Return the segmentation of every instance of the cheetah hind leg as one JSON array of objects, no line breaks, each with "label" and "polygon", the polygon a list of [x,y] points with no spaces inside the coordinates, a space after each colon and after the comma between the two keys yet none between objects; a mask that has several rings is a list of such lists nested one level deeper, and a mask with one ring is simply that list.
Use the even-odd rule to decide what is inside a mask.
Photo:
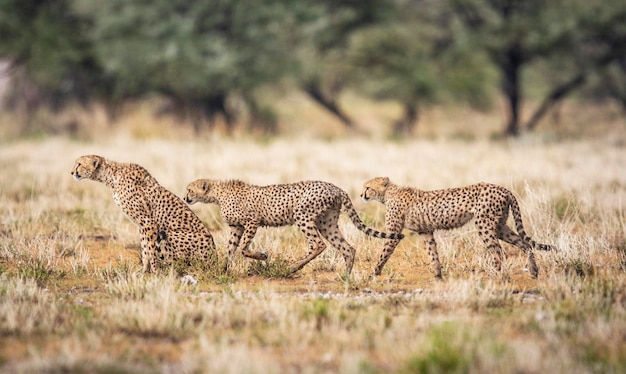
[{"label": "cheetah hind leg", "polygon": [[356,251],[345,239],[341,234],[337,225],[336,221],[331,221],[325,225],[318,225],[319,231],[324,238],[330,242],[333,247],[340,251],[345,261],[346,266],[344,275],[348,277],[351,273],[354,264]]},{"label": "cheetah hind leg", "polygon": [[509,227],[505,224],[501,224],[499,228],[498,233],[498,237],[505,242],[516,246],[525,252],[527,256],[527,267],[532,278],[537,278],[539,270],[537,265],[535,261],[534,254],[532,248],[529,243],[522,239],[522,237],[516,233]]},{"label": "cheetah hind leg", "polygon": [[502,263],[504,255],[502,248],[498,242],[497,234],[494,226],[494,230],[488,229],[489,225],[481,224],[480,221],[477,225],[478,227],[482,227],[485,229],[479,229],[479,236],[485,245],[488,250],[493,256],[493,266],[499,273],[502,269]]},{"label": "cheetah hind leg", "polygon": [[323,241],[314,222],[310,221],[303,223],[297,222],[298,226],[305,235],[307,239],[309,246],[309,251],[307,255],[299,260],[291,269],[288,275],[291,275],[298,271],[324,251],[326,245]]},{"label": "cheetah hind leg", "polygon": [[431,262],[431,266],[436,278],[438,279],[442,279],[441,264],[439,259],[437,249],[437,245],[433,233],[428,233],[426,234],[422,234],[428,247],[428,252]]}]

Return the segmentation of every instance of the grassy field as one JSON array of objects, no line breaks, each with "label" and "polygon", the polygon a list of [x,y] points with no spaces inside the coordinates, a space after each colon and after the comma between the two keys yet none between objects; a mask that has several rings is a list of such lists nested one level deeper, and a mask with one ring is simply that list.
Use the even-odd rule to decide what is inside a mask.
[{"label": "grassy field", "polygon": [[[0,145],[0,372],[185,372],[256,373],[281,372],[409,373],[470,372],[530,373],[551,372],[626,372],[626,142],[623,136],[590,140],[552,140],[528,138],[517,141],[442,139],[400,141],[353,139],[320,140],[285,138],[261,142],[207,137],[197,140],[169,140],[111,135],[100,141],[74,141],[62,138],[16,141]],[[436,234],[445,280],[434,281],[422,239],[408,232],[379,278],[370,278],[383,242],[363,235],[344,216],[339,225],[347,240],[358,249],[354,270],[350,279],[342,279],[343,258],[331,247],[292,278],[279,277],[280,267],[306,253],[305,239],[295,227],[260,229],[252,247],[269,253],[269,262],[260,264],[239,257],[230,275],[186,269],[200,284],[184,284],[175,270],[147,276],[140,272],[138,231],[114,204],[106,186],[90,181],[73,182],[70,173],[75,158],[83,154],[99,154],[116,161],[135,162],[145,166],[162,185],[181,196],[187,183],[199,177],[238,178],[258,185],[310,179],[328,180],[347,190],[364,220],[373,227],[384,228],[384,207],[376,203],[366,204],[358,199],[362,183],[373,176],[389,176],[394,182],[430,190],[486,181],[507,186],[518,196],[527,232],[537,241],[557,245],[559,252],[536,253],[541,275],[534,281],[524,269],[525,256],[513,247],[504,245],[507,257],[501,274],[489,268],[489,257],[472,226]],[[216,207],[198,204],[191,207],[211,229],[222,256],[229,236]]]}]

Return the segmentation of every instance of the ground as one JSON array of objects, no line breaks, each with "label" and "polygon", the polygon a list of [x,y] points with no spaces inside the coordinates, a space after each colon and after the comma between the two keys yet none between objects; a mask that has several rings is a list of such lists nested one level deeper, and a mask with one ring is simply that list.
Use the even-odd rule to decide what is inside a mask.
[{"label": "ground", "polygon": [[[266,142],[225,139],[175,140],[112,138],[97,142],[54,138],[3,143],[0,153],[0,372],[60,371],[207,372],[422,372],[445,371],[476,372],[618,372],[626,370],[624,339],[626,335],[626,184],[624,143],[617,138],[562,140],[527,139],[520,141],[416,140],[399,142],[360,139],[342,140],[278,139]],[[472,226],[437,234],[444,280],[433,279],[423,241],[416,235],[407,235],[377,279],[370,278],[383,242],[360,233],[343,217],[339,225],[347,240],[358,249],[352,278],[342,278],[343,258],[330,248],[292,277],[280,277],[282,261],[291,261],[306,252],[306,242],[296,227],[260,229],[252,245],[268,253],[271,261],[261,266],[239,256],[230,275],[200,268],[164,270],[157,275],[143,275],[139,263],[139,240],[136,228],[116,207],[107,188],[97,183],[74,182],[69,173],[77,154],[100,153],[114,160],[134,162],[144,165],[161,184],[181,196],[187,183],[200,177],[239,178],[255,184],[281,183],[304,179],[324,179],[347,190],[357,210],[368,225],[383,229],[383,205],[358,201],[362,183],[373,176],[386,175],[399,183],[426,189],[444,188],[484,181],[500,184],[514,191],[519,200],[527,233],[537,241],[557,245],[561,251],[536,253],[540,276],[535,281],[523,269],[526,257],[516,248],[505,245],[507,256],[503,272],[496,275],[488,266],[489,257]],[[212,230],[218,250],[224,251],[229,236],[216,207],[201,205],[191,207]],[[200,280],[198,286],[181,284],[180,271]]]}]

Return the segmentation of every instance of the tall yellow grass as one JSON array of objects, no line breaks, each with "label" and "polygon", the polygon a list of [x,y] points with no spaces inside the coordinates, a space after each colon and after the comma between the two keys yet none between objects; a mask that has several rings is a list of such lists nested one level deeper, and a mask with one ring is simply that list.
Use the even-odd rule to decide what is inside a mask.
[{"label": "tall yellow grass", "polygon": [[[213,137],[167,140],[114,134],[91,141],[72,141],[61,137],[3,143],[0,154],[0,370],[21,372],[54,371],[264,372],[574,372],[616,372],[626,370],[624,339],[626,335],[626,144],[621,137],[555,141],[530,137],[517,141],[441,139],[396,141],[359,139],[319,140],[296,137],[259,141]],[[251,263],[239,256],[232,277],[216,279],[193,273],[202,282],[197,286],[185,285],[170,271],[147,277],[139,271],[137,230],[114,204],[106,186],[90,181],[74,182],[69,174],[76,156],[97,153],[113,160],[143,164],[162,185],[181,196],[188,181],[201,177],[224,179],[238,178],[258,185],[319,178],[336,184],[350,193],[361,216],[371,227],[384,228],[384,206],[357,199],[363,182],[375,176],[389,176],[394,182],[426,189],[448,188],[486,180],[512,189],[519,199],[527,232],[537,241],[557,245],[560,251],[536,254],[541,276],[533,281],[523,269],[526,258],[515,248],[505,245],[507,256],[502,274],[491,273],[488,256],[472,226],[437,234],[445,281],[435,282],[429,272],[424,245],[417,235],[407,235],[379,278],[370,278],[383,242],[363,236],[344,216],[339,225],[347,240],[358,249],[353,277],[342,280],[343,260],[331,247],[291,279],[246,275]],[[276,258],[294,259],[306,253],[306,241],[295,227],[260,229],[252,245]],[[229,235],[215,206],[196,205],[192,208],[211,229],[222,255]]]}]

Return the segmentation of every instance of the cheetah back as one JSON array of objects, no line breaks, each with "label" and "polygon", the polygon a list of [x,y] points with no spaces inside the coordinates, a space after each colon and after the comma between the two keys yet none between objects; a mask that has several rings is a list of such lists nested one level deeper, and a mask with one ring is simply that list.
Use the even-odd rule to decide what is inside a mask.
[{"label": "cheetah back", "polygon": [[478,215],[484,215],[493,218],[495,225],[499,222],[503,214],[507,212],[509,207],[509,191],[502,187],[486,183],[481,183],[463,187],[430,191],[420,191],[411,195],[419,198],[405,201],[407,205],[407,226],[416,227],[418,232],[431,232],[437,230],[446,230],[461,227]]}]

